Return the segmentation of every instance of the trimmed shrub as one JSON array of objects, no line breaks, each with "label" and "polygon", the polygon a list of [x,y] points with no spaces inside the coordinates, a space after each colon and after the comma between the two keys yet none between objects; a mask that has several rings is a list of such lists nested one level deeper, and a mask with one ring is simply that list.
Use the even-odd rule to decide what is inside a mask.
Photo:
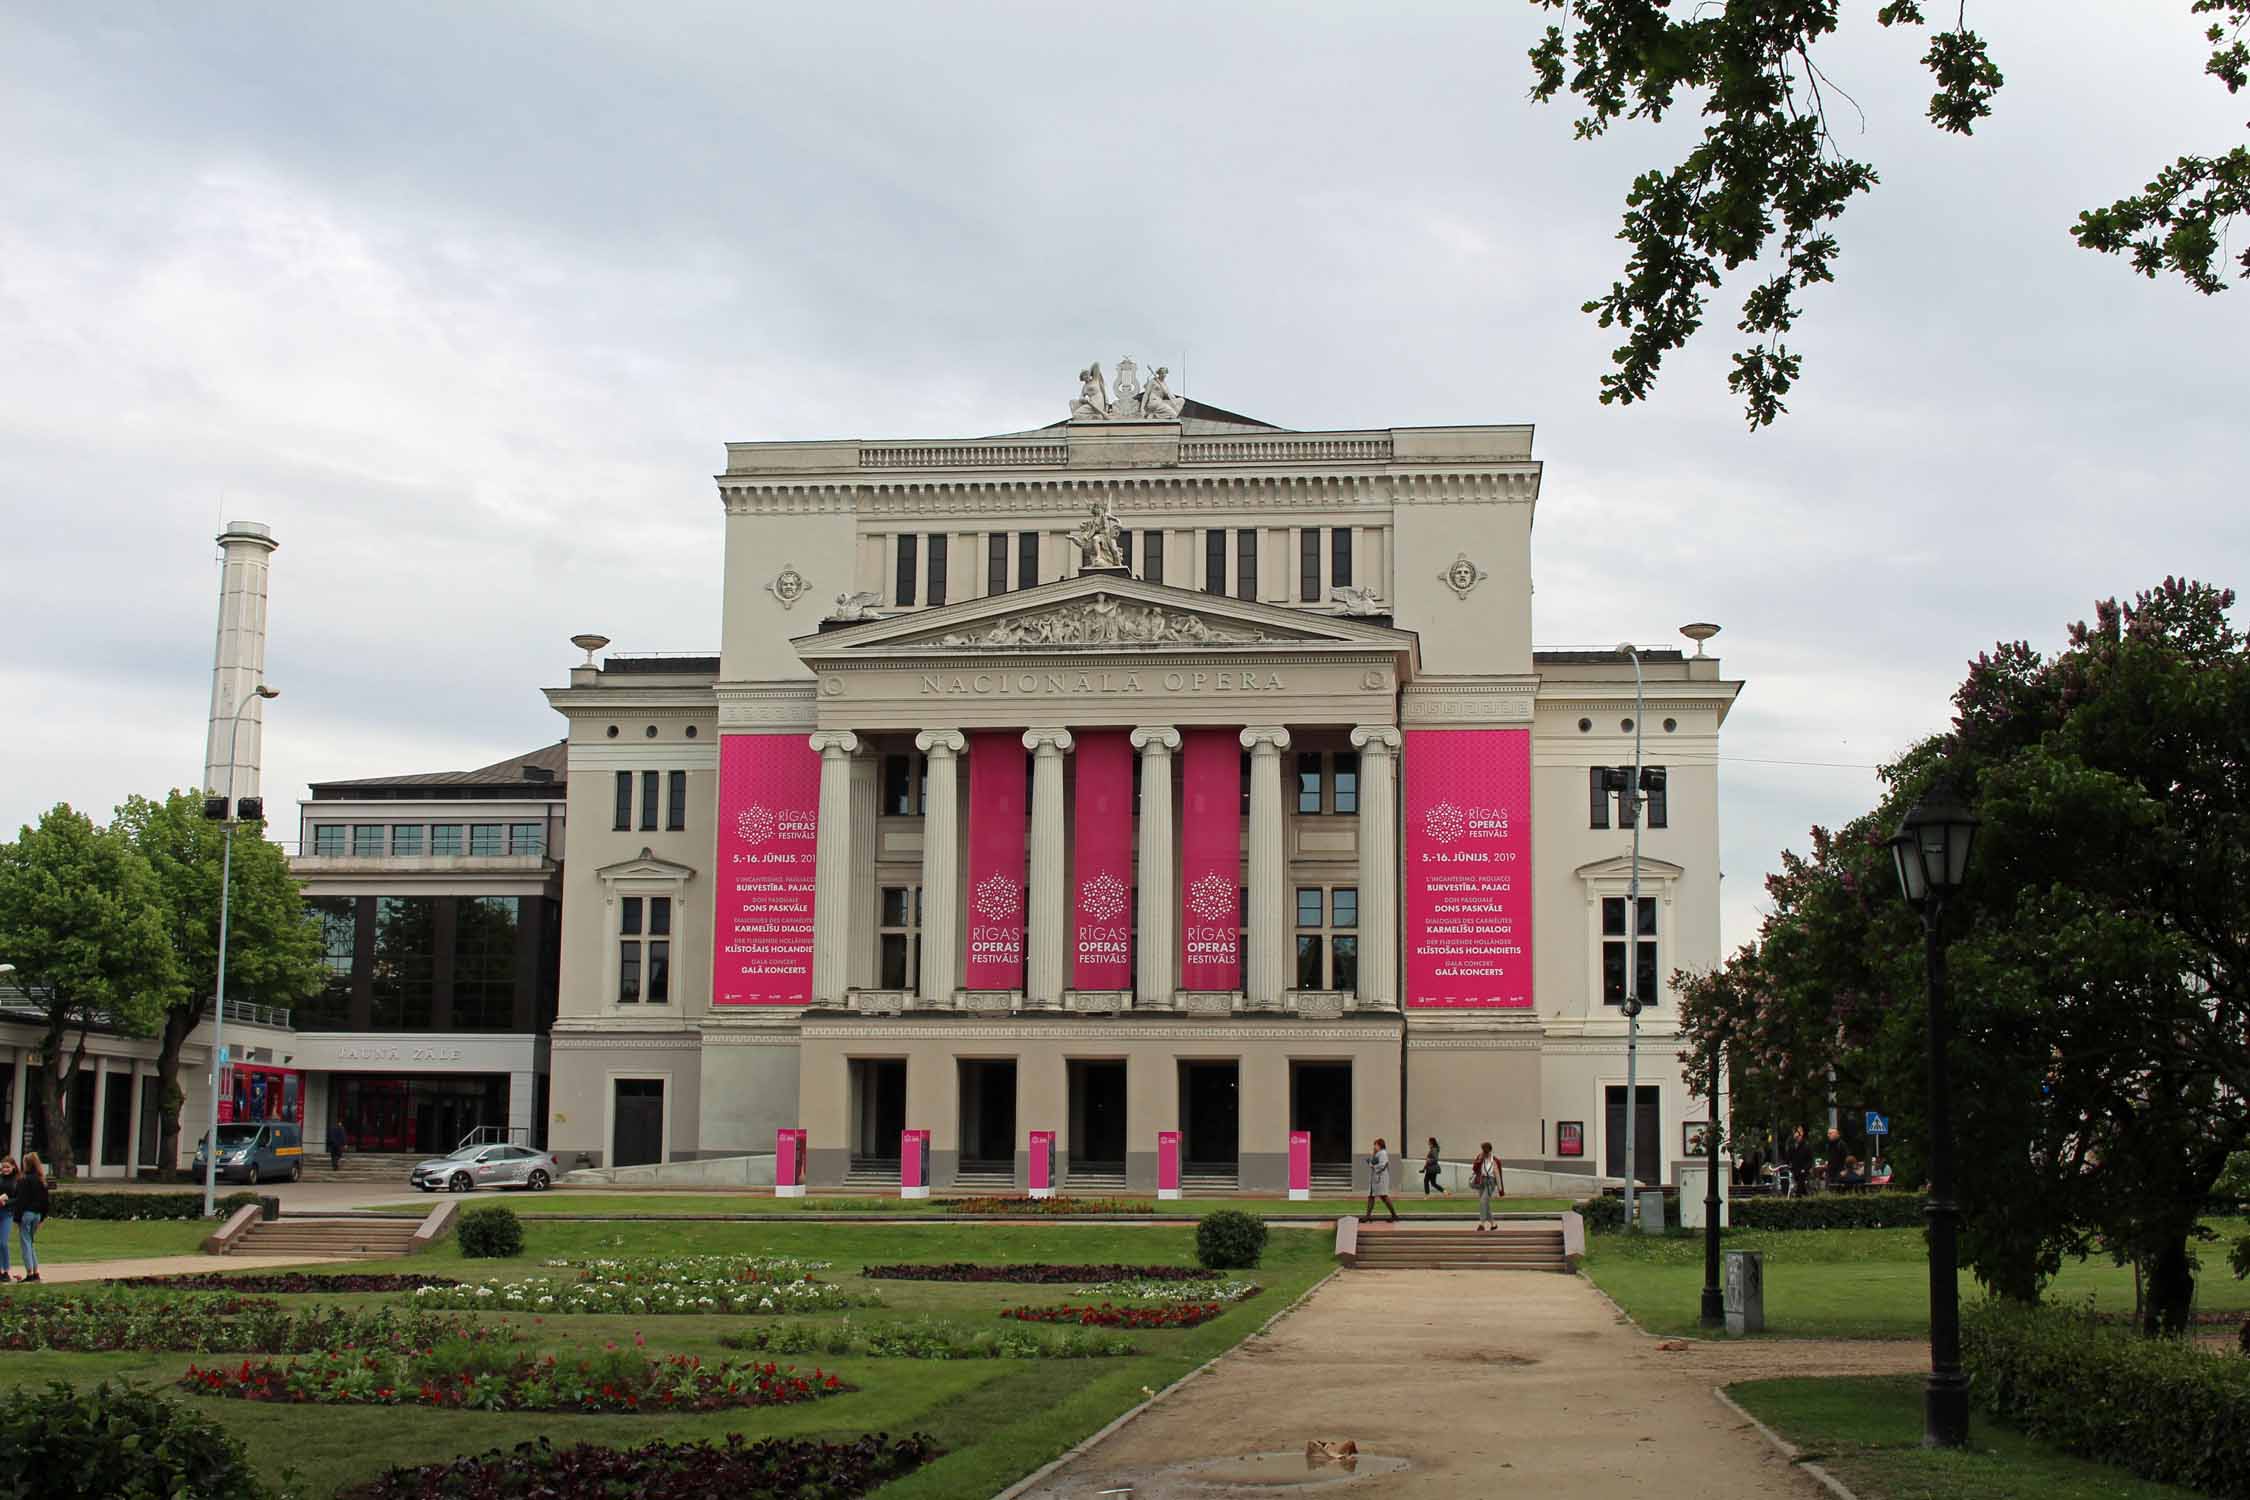
[{"label": "trimmed shrub", "polygon": [[240,1442],[210,1420],[148,1388],[126,1381],[108,1381],[80,1390],[58,1381],[41,1390],[19,1387],[0,1392],[0,1439],[12,1470],[43,1495],[90,1500],[165,1500],[174,1496],[227,1496],[237,1500],[259,1500],[274,1493],[257,1476]]},{"label": "trimmed shrub", "polygon": [[459,1246],[464,1258],[512,1258],[521,1254],[525,1245],[521,1222],[511,1209],[499,1204],[470,1210],[461,1216],[457,1232]]},{"label": "trimmed shrub", "polygon": [[1269,1233],[1262,1219],[1245,1211],[1234,1209],[1219,1209],[1203,1216],[1198,1223],[1196,1240],[1198,1263],[1209,1270],[1257,1267]]},{"label": "trimmed shrub", "polygon": [[[204,1216],[202,1192],[98,1192],[59,1188],[51,1194],[51,1210],[47,1218],[95,1221],[195,1220]],[[215,1205],[221,1220],[245,1206],[259,1206],[265,1221],[274,1221],[280,1216],[279,1198],[241,1190],[218,1198]]]},{"label": "trimmed shrub", "polygon": [[2250,1498],[2250,1360],[2209,1352],[2190,1342],[2143,1338],[2073,1313],[1993,1301],[1971,1311],[1963,1321],[1963,1355],[1973,1399],[1992,1414],[2078,1456],[2120,1466],[2146,1478],[2233,1500]]},{"label": "trimmed shrub", "polygon": [[926,1433],[896,1439],[877,1433],[838,1444],[777,1437],[749,1442],[732,1433],[721,1442],[655,1443],[631,1450],[587,1444],[557,1450],[546,1440],[415,1469],[394,1468],[377,1480],[341,1491],[342,1500],[438,1500],[445,1496],[512,1497],[536,1495],[553,1500],[600,1500],[624,1494],[767,1495],[819,1495],[840,1500],[861,1496],[931,1460],[942,1451]]},{"label": "trimmed shrub", "polygon": [[[1917,1193],[1856,1191],[1824,1193],[1792,1198],[1759,1195],[1734,1197],[1728,1202],[1728,1222],[1731,1229],[1776,1232],[1807,1230],[1922,1228],[1926,1196]],[[1623,1227],[1622,1196],[1612,1193],[1575,1204],[1589,1233],[1619,1232]],[[1667,1211],[1667,1222],[1677,1224],[1676,1215]]]}]

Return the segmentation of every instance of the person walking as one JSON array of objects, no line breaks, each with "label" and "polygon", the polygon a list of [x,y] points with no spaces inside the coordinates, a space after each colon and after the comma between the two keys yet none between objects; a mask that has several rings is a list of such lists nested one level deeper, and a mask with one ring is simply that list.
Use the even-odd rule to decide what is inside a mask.
[{"label": "person walking", "polygon": [[1803,1125],[1794,1128],[1783,1158],[1792,1178],[1789,1191],[1791,1196],[1801,1196],[1810,1191],[1815,1158],[1812,1143],[1808,1140]]},{"label": "person walking", "polygon": [[1397,1222],[1399,1217],[1391,1197],[1391,1182],[1392,1162],[1384,1138],[1378,1137],[1374,1141],[1374,1149],[1368,1160],[1371,1170],[1369,1193],[1365,1217],[1371,1219],[1375,1203],[1379,1197],[1388,1210],[1391,1222]]},{"label": "person walking", "polygon": [[40,1282],[34,1237],[50,1206],[49,1188],[43,1166],[37,1152],[25,1154],[8,1198],[17,1226],[25,1269],[24,1282]]},{"label": "person walking", "polygon": [[331,1161],[332,1172],[340,1172],[341,1166],[347,1144],[346,1129],[340,1117],[332,1123],[327,1136],[328,1151]]},{"label": "person walking", "polygon": [[1478,1193],[1480,1220],[1476,1228],[1480,1232],[1497,1230],[1492,1211],[1492,1200],[1496,1194],[1504,1195],[1503,1170],[1490,1141],[1481,1143],[1480,1152],[1472,1164],[1472,1185]]},{"label": "person walking", "polygon": [[12,1237],[14,1214],[13,1198],[18,1171],[16,1159],[12,1156],[0,1156],[0,1282],[12,1280],[9,1241]]},{"label": "person walking", "polygon": [[1432,1136],[1428,1141],[1422,1176],[1422,1189],[1426,1197],[1435,1188],[1443,1196],[1448,1191],[1437,1185],[1441,1170],[1439,1141]]}]

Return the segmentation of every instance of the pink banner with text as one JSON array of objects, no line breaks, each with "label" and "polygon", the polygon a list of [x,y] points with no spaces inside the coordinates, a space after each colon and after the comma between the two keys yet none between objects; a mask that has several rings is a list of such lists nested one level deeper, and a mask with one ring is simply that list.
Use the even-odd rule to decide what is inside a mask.
[{"label": "pink banner with text", "polygon": [[969,990],[1021,990],[1024,986],[1024,918],[1027,848],[1026,793],[1026,749],[1015,731],[969,734],[968,887],[968,943],[962,984]]},{"label": "pink banner with text", "polygon": [[1084,731],[1075,737],[1075,783],[1073,869],[1074,912],[1074,987],[1081,990],[1123,991],[1132,989],[1132,794],[1134,755],[1127,730]]},{"label": "pink banner with text", "polygon": [[1529,1009],[1533,1004],[1529,730],[1411,730],[1405,736],[1406,1002],[1409,1008]]},{"label": "pink banner with text", "polygon": [[1240,988],[1241,746],[1235,730],[1191,729],[1183,732],[1180,890],[1181,906],[1181,987],[1193,991],[1232,991]]},{"label": "pink banner with text", "polygon": [[811,997],[819,758],[802,733],[726,735],[721,742],[714,932],[718,941],[713,977],[713,1005],[807,1005]]}]

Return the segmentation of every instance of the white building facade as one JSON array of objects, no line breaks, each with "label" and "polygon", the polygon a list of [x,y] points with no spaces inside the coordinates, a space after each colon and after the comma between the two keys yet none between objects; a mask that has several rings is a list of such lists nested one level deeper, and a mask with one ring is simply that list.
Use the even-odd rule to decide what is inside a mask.
[{"label": "white building facade", "polygon": [[1639,934],[1626,933],[1631,830],[1600,772],[1633,760],[1634,666],[1619,652],[1533,649],[1531,535],[1542,475],[1523,425],[1292,432],[1177,398],[1122,368],[1115,391],[1092,369],[1066,423],[991,439],[732,444],[718,486],[726,514],[724,621],[716,657],[609,657],[548,694],[568,722],[570,825],[549,1141],[564,1157],[617,1166],[772,1151],[777,1128],[805,1129],[813,1184],[894,1180],[902,1133],[926,1130],[934,1186],[1025,1184],[1033,1133],[1051,1133],[1061,1187],[1150,1189],[1172,1132],[1189,1185],[1275,1192],[1287,1183],[1291,1133],[1308,1137],[1315,1179],[1340,1187],[1377,1135],[1408,1159],[1434,1134],[1457,1161],[1489,1139],[1511,1166],[1593,1177],[1624,1171],[1626,965],[1641,976],[1639,1175],[1667,1178],[1703,1108],[1680,1083],[1670,975],[1718,962],[1717,738],[1738,688],[1701,652],[1644,651],[1646,760],[1666,772],[1641,831]]}]

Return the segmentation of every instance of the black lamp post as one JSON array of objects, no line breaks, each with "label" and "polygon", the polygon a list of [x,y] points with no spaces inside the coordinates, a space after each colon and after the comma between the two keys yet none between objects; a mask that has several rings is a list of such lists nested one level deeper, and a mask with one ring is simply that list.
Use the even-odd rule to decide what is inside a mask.
[{"label": "black lamp post", "polygon": [[1968,1381],[1961,1368],[1957,1270],[1958,1206],[1954,1197],[1954,1153],[1948,1061],[1951,1028],[1942,924],[1946,901],[1963,884],[1979,821],[1942,777],[1906,815],[1890,843],[1904,897],[1920,912],[1924,925],[1928,995],[1929,1187],[1931,1373],[1926,1384],[1924,1447],[1963,1447],[1968,1436]]},{"label": "black lamp post", "polygon": [[1704,1205],[1704,1241],[1705,1283],[1702,1291],[1699,1324],[1709,1329],[1725,1325],[1724,1295],[1720,1283],[1720,1222],[1721,1210],[1720,1165],[1721,1112],[1720,1103],[1721,1072],[1724,1056],[1723,1041],[1715,1034],[1711,1044],[1708,1122],[1705,1136],[1706,1160],[1706,1187]]}]

